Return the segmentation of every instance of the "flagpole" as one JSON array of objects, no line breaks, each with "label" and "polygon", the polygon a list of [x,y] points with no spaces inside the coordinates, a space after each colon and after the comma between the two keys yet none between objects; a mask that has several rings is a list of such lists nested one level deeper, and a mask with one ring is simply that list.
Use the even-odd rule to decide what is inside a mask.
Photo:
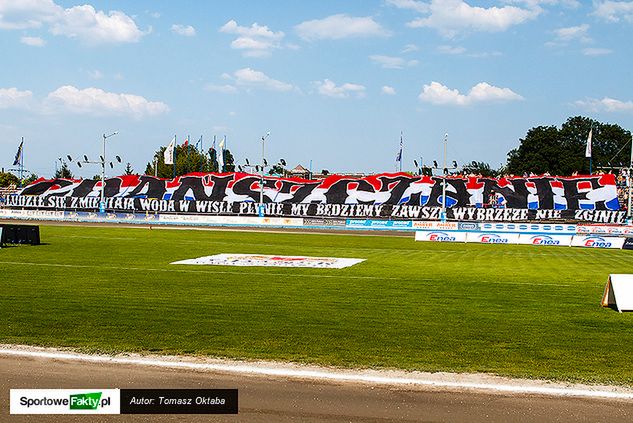
[{"label": "flagpole", "polygon": [[633,175],[630,173],[633,173],[633,135],[631,138],[631,160],[629,163],[629,170],[628,174],[629,186],[629,200],[626,211],[629,217],[629,226],[631,223],[631,218],[633,214],[631,211],[631,185],[633,185]]},{"label": "flagpole", "polygon": [[203,154],[203,135],[201,135],[200,140],[200,148],[199,152],[201,156],[200,165],[200,172],[203,172],[203,165],[204,161],[202,160]]},{"label": "flagpole", "polygon": [[22,147],[20,157],[20,162],[19,171],[20,177],[19,186],[22,187],[23,174],[24,164],[24,147],[23,143],[24,141],[24,137],[21,137],[21,145]]},{"label": "flagpole", "polygon": [[176,166],[177,148],[177,143],[176,139],[177,135],[175,135],[174,138],[174,142],[173,161],[173,179],[177,178],[176,177]]}]

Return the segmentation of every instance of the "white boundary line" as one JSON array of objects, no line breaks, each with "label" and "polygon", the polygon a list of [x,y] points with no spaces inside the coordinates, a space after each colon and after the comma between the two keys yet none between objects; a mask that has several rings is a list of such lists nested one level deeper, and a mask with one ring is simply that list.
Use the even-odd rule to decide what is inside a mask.
[{"label": "white boundary line", "polygon": [[[593,387],[585,385],[567,385],[551,383],[542,381],[516,380],[484,375],[437,374],[410,372],[363,370],[337,370],[318,367],[278,363],[253,363],[223,360],[195,361],[195,359],[187,360],[183,357],[148,357],[138,356],[128,357],[84,354],[59,351],[51,348],[23,347],[0,346],[0,356],[27,357],[96,363],[148,366],[199,371],[214,371],[223,373],[240,374],[349,383],[360,383],[374,385],[410,387],[423,387],[457,391],[470,390],[492,393],[525,394],[564,397],[579,397],[624,400],[633,400],[633,390],[617,387]],[[458,379],[477,379],[481,380],[472,382]],[[496,379],[504,382],[492,382]]]}]

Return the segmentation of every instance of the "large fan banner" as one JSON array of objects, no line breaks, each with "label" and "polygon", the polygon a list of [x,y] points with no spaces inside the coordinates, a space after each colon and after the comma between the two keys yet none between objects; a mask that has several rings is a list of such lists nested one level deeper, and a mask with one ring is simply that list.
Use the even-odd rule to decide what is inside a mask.
[{"label": "large fan banner", "polygon": [[[448,216],[465,220],[491,220],[514,221],[536,218],[545,219],[569,218],[579,220],[617,223],[624,218],[618,202],[615,177],[611,174],[573,177],[556,177],[546,176],[519,178],[448,177],[445,181],[440,177],[414,176],[404,173],[385,173],[359,178],[336,175],[320,180],[308,180],[293,178],[265,177],[262,185],[260,176],[242,173],[207,174],[193,173],[169,180],[149,176],[127,175],[106,179],[105,186],[106,209],[116,211],[257,215],[257,206],[262,196],[266,215],[290,216],[373,217],[409,219],[437,219],[444,202],[442,196],[445,189]],[[25,208],[51,208],[63,210],[98,210],[101,192],[101,181],[89,180],[45,179],[41,178],[7,199],[7,206]]]}]

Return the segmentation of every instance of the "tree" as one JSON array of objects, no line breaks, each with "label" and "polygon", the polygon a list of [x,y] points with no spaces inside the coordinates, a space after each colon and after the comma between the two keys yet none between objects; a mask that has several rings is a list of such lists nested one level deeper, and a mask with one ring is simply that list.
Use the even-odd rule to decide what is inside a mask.
[{"label": "tree", "polygon": [[[216,149],[210,148],[206,154],[200,152],[192,145],[180,145],[176,147],[175,155],[176,171],[176,176],[194,172],[218,172],[218,163],[216,157]],[[154,160],[148,163],[146,167],[145,173],[149,175],[154,175],[156,170],[157,177],[171,179],[173,176],[173,165],[166,165],[164,162],[164,154],[166,147],[162,146],[154,155]],[[233,156],[229,150],[224,150],[224,172],[233,172],[235,168]]]},{"label": "tree", "polygon": [[508,152],[507,173],[520,175],[526,173],[542,174],[548,172],[553,175],[570,175],[576,172],[583,174],[589,174],[589,159],[585,157],[586,142],[591,129],[592,132],[592,153],[593,169],[610,167],[628,163],[630,153],[631,133],[617,125],[601,123],[585,117],[576,116],[568,119],[559,129],[554,126],[541,126],[530,129],[525,138],[520,140],[520,146]]},{"label": "tree", "polygon": [[32,183],[40,177],[34,173],[31,173],[28,177],[24,178],[22,182],[22,186],[24,186],[28,185]]},{"label": "tree", "polygon": [[126,165],[124,172],[125,175],[130,175],[134,174],[134,171],[130,163],[128,162]]},{"label": "tree", "polygon": [[471,163],[464,165],[462,169],[464,174],[471,174],[480,175],[484,177],[495,177],[498,175],[498,171],[492,169],[488,163],[472,161]]},{"label": "tree", "polygon": [[56,178],[73,179],[74,177],[67,164],[66,161],[62,161],[62,164],[60,168],[56,170],[54,177]]},{"label": "tree", "polygon": [[16,186],[16,188],[19,184],[19,178],[11,173],[7,172],[0,172],[0,187],[4,188],[7,187],[12,186]]}]

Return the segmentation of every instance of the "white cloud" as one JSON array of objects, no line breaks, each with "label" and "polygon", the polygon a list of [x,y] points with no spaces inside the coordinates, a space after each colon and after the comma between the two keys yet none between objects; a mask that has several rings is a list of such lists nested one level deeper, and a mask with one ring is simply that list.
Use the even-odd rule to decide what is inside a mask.
[{"label": "white cloud", "polygon": [[423,89],[419,96],[421,101],[439,105],[449,105],[466,106],[477,103],[492,102],[501,102],[521,100],[524,98],[508,88],[501,88],[493,86],[485,82],[478,83],[470,89],[469,93],[465,95],[460,93],[457,89],[451,89],[433,80],[432,84],[424,85]]},{"label": "white cloud", "polygon": [[576,101],[574,104],[578,107],[594,112],[610,112],[633,113],[633,101],[623,101],[607,97],[602,98],[604,99],[589,99]]},{"label": "white cloud", "polygon": [[235,20],[231,20],[221,27],[219,31],[225,33],[239,35],[236,39],[232,41],[231,48],[238,50],[242,50],[245,57],[269,57],[273,49],[281,49],[281,42],[285,35],[282,31],[277,32],[271,31],[267,26],[254,23],[249,27],[239,26]]},{"label": "white cloud", "polygon": [[115,43],[138,42],[145,33],[139,30],[132,18],[120,11],[111,11],[107,13],[95,10],[91,5],[82,5],[65,9],[50,0],[0,0],[0,29],[18,29],[37,28],[47,25],[50,32],[55,35],[61,35],[70,38],[78,39],[87,44]]},{"label": "white cloud", "polygon": [[404,54],[407,53],[414,52],[419,50],[419,48],[417,45],[413,44],[408,44],[403,48],[404,49],[400,52]]},{"label": "white cloud", "polygon": [[176,34],[179,35],[184,36],[191,37],[196,35],[196,31],[194,27],[190,25],[173,24],[171,27],[171,31]]},{"label": "white cloud", "polygon": [[582,50],[583,55],[588,56],[600,56],[612,54],[613,52],[612,50],[604,48],[586,48]]},{"label": "white cloud", "polygon": [[130,94],[123,94],[107,92],[98,88],[91,87],[84,89],[79,89],[73,86],[63,86],[48,94],[44,102],[47,112],[68,112],[80,114],[101,115],[111,114],[120,115],[130,115],[137,119],[142,117],[162,114],[168,112],[169,108],[165,103],[149,101],[141,96]]},{"label": "white cloud", "polygon": [[46,42],[45,40],[39,37],[36,37],[24,36],[20,38],[20,42],[23,44],[30,46],[37,47],[41,47],[45,46]]},{"label": "white cloud", "polygon": [[234,93],[238,91],[236,87],[232,85],[226,84],[224,85],[208,84],[206,85],[205,85],[204,89],[211,92],[216,92],[220,93],[229,94]]},{"label": "white cloud", "polygon": [[51,0],[0,0],[0,29],[14,30],[18,30],[41,27],[43,23],[51,20],[61,13],[63,9]]},{"label": "white cloud", "polygon": [[555,6],[559,5],[571,9],[575,9],[580,6],[580,2],[577,0],[505,0],[505,3],[514,4],[522,4],[526,6],[531,8],[535,8],[544,5],[551,6]]},{"label": "white cloud", "polygon": [[362,85],[350,83],[346,83],[338,87],[333,81],[326,79],[323,81],[318,81],[314,82],[319,93],[324,96],[336,98],[346,98],[353,96],[360,98],[365,96],[366,88]]},{"label": "white cloud", "polygon": [[428,4],[418,0],[386,0],[386,3],[401,9],[413,10],[413,11],[421,13],[427,13],[429,10],[429,6]]},{"label": "white cloud", "polygon": [[110,11],[107,15],[102,11],[96,11],[91,5],[82,5],[63,10],[63,13],[51,24],[50,31],[55,35],[63,35],[69,38],[76,38],[88,44],[115,43],[125,43],[138,42],[144,34],[136,25],[133,19],[122,12],[118,11]]},{"label": "white cloud", "polygon": [[396,90],[393,87],[389,86],[383,86],[381,89],[381,93],[387,95],[394,95],[396,94]]},{"label": "white cloud", "polygon": [[21,91],[14,87],[10,88],[0,88],[0,109],[13,108],[23,108],[28,106],[32,98],[32,92],[27,90],[25,91]]},{"label": "white cloud", "polygon": [[461,0],[432,0],[429,6],[428,16],[415,19],[406,25],[416,28],[421,27],[426,27],[435,29],[445,36],[452,37],[463,31],[499,32],[507,30],[509,27],[520,24],[537,17],[542,11],[541,7],[523,8],[514,6],[492,7],[487,8],[481,7],[474,7]]},{"label": "white cloud", "polygon": [[459,46],[441,45],[437,47],[438,52],[449,55],[457,55],[462,54],[466,52],[466,48]]},{"label": "white cloud", "polygon": [[621,19],[633,23],[633,1],[599,1],[594,3],[594,10],[593,15],[594,15],[611,22],[617,22]]},{"label": "white cloud", "polygon": [[271,78],[263,72],[254,70],[250,68],[245,68],[235,71],[230,78],[234,80],[236,85],[245,88],[256,88],[274,91],[285,92],[295,89],[293,85],[277,80]]},{"label": "white cloud", "polygon": [[590,26],[587,24],[584,24],[576,26],[561,28],[554,31],[554,32],[558,41],[563,42],[567,42],[577,40],[585,43],[593,41],[588,35],[588,31]]},{"label": "white cloud", "polygon": [[93,71],[88,71],[88,74],[91,79],[98,80],[103,78],[104,76],[102,72],[98,70],[91,70]]},{"label": "white cloud", "polygon": [[391,34],[371,17],[354,17],[343,14],[338,14],[321,19],[306,21],[295,26],[295,30],[302,39],[309,41],[328,39],[335,40],[349,38],[385,36],[389,36]]},{"label": "white cloud", "polygon": [[379,55],[372,55],[368,58],[373,62],[380,65],[382,68],[393,69],[401,69],[408,66],[414,66],[418,64],[418,60],[410,60],[408,61],[404,59],[399,57]]}]

